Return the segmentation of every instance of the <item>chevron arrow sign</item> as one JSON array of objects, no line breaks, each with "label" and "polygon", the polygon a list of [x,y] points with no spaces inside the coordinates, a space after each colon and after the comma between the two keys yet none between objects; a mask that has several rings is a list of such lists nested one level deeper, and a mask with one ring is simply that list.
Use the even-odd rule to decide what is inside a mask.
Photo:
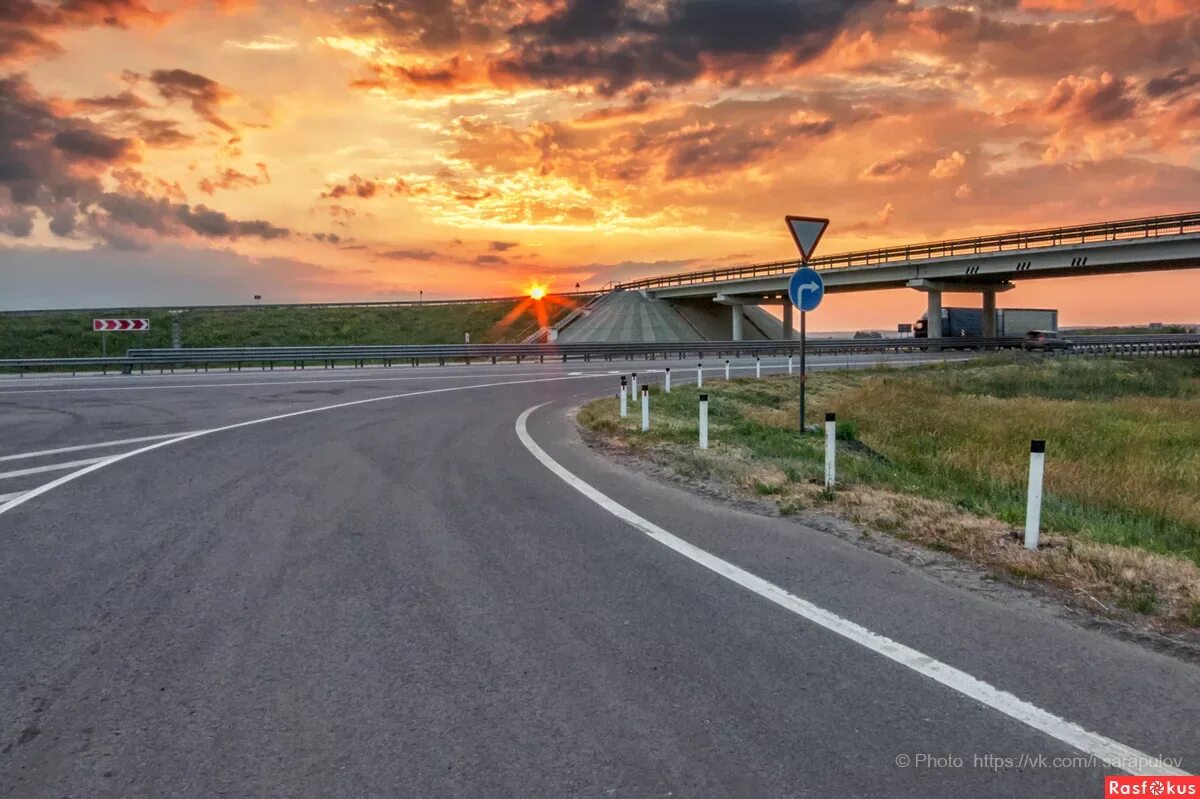
[{"label": "chevron arrow sign", "polygon": [[101,332],[116,331],[145,331],[150,329],[150,323],[148,319],[93,319],[93,330]]}]

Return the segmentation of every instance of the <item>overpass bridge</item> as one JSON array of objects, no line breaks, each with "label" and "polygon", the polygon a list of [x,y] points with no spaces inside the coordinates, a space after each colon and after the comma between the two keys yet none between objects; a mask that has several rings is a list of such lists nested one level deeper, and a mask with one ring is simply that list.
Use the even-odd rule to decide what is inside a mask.
[{"label": "overpass bridge", "polygon": [[[1200,211],[1176,215],[1123,220],[850,252],[811,259],[808,265],[822,271],[827,293],[910,288],[927,294],[930,337],[941,337],[942,292],[981,293],[985,338],[995,337],[996,294],[1011,289],[1018,280],[1200,268]],[[680,306],[718,303],[730,307],[730,340],[743,340],[747,306],[783,305],[783,338],[792,337],[792,306],[787,297],[788,280],[799,262],[788,260],[651,277],[617,284],[616,290],[637,291],[648,297]]]}]

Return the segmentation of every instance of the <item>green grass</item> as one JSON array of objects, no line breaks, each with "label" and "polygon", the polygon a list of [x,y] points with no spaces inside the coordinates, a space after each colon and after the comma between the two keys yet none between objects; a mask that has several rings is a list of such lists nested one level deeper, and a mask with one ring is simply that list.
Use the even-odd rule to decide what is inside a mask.
[{"label": "green grass", "polygon": [[[859,439],[865,447],[842,447],[839,456],[839,481],[926,497],[1019,527],[1024,519],[1029,440],[1047,439],[1046,496],[1042,520],[1046,530],[1184,558],[1200,565],[1200,360],[1176,358],[1121,360],[998,358],[990,361],[916,369],[817,374],[810,378],[809,424],[819,421],[826,410],[838,412],[840,440]],[[709,383],[711,440],[794,482],[818,479],[823,473],[822,437],[797,432],[797,383],[790,378]],[[691,447],[696,439],[696,389],[684,386],[669,395],[653,395],[654,429],[648,434],[632,431],[622,433],[635,449],[653,450],[658,442]],[[580,420],[592,426],[604,415],[586,408]],[[611,425],[610,431],[622,431],[630,425]]]},{"label": "green grass", "polygon": [[[338,307],[288,308],[279,307],[189,311],[179,316],[184,347],[461,343],[466,331],[475,343],[496,342],[532,330],[536,320],[531,306],[507,320],[515,305],[509,302],[445,306],[435,305],[368,308]],[[91,330],[92,312],[0,313],[0,358],[95,357],[101,355],[101,335]],[[151,330],[145,333],[108,333],[108,354],[122,354],[131,347],[171,347],[171,317],[167,312],[130,310],[122,312],[107,312],[102,316],[150,318]]]}]

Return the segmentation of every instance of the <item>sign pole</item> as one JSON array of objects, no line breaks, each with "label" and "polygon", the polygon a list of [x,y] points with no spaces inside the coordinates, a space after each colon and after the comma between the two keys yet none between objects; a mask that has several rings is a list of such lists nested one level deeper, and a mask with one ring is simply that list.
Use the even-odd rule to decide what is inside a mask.
[{"label": "sign pole", "polygon": [[800,363],[800,410],[799,414],[800,422],[800,431],[803,433],[805,429],[806,413],[806,382],[807,378],[806,365],[806,321],[807,311],[801,310]]},{"label": "sign pole", "polygon": [[107,357],[107,350],[106,346],[107,338],[107,332],[102,332],[102,357]]}]

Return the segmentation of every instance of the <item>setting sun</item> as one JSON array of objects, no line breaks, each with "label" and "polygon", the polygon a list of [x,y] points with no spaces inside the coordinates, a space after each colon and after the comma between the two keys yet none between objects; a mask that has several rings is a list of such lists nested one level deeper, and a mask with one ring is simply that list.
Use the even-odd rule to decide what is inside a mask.
[{"label": "setting sun", "polygon": [[533,300],[540,301],[546,296],[546,289],[544,286],[537,284],[532,284],[528,290],[528,294]]}]

